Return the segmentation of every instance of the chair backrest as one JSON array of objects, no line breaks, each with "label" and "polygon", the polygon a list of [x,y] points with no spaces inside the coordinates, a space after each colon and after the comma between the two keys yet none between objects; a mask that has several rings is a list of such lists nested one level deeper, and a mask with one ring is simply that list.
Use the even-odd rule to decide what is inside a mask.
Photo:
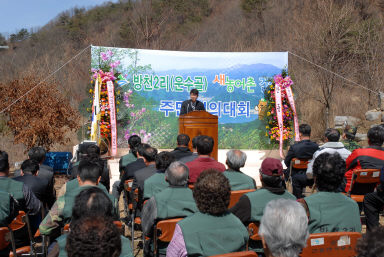
[{"label": "chair backrest", "polygon": [[358,169],[353,171],[352,179],[351,181],[351,185],[348,194],[349,196],[354,195],[364,195],[368,193],[373,192],[376,187],[380,182],[380,170],[378,169]]},{"label": "chair backrest", "polygon": [[290,168],[299,169],[307,169],[308,165],[308,164],[310,160],[306,159],[304,159],[292,158],[290,164]]},{"label": "chair backrest", "polygon": [[230,200],[230,202],[228,208],[232,208],[239,200],[241,196],[247,193],[255,191],[255,189],[246,189],[248,190],[243,190],[231,191]]},{"label": "chair backrest", "polygon": [[258,234],[259,228],[259,224],[260,226],[259,222],[253,222],[249,224],[248,227],[249,238],[252,240],[258,241],[256,240],[261,240],[261,236]]},{"label": "chair backrest", "polygon": [[325,233],[311,234],[307,242],[307,247],[305,247],[300,255],[302,257],[352,257],[356,255],[355,250],[357,240],[361,237],[361,233],[355,232],[331,232],[329,233]]},{"label": "chair backrest", "polygon": [[181,218],[172,218],[174,219],[169,219],[158,221],[154,226],[154,240],[153,238],[154,246],[154,256],[157,256],[158,248],[158,241],[163,241],[161,242],[169,243],[172,239],[177,222],[178,222],[183,219]]},{"label": "chair backrest", "polygon": [[9,233],[10,231],[8,227],[0,227],[0,250],[2,250],[6,248],[10,243]]},{"label": "chair backrest", "polygon": [[125,180],[124,183],[124,189],[129,192],[133,191],[132,190],[133,179],[127,179],[129,180]]},{"label": "chair backrest", "polygon": [[14,219],[9,226],[13,231],[23,228],[26,224],[25,220],[24,222],[24,218],[26,215],[27,214],[23,211],[19,211],[19,214]]},{"label": "chair backrest", "polygon": [[224,254],[216,255],[210,257],[257,257],[258,255],[253,251],[244,251],[242,252],[236,252]]}]

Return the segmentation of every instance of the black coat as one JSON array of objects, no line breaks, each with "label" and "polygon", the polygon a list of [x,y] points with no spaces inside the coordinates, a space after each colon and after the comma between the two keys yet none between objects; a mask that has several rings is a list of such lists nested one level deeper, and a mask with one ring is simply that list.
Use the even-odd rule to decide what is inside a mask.
[{"label": "black coat", "polygon": [[201,102],[197,100],[196,99],[195,109],[193,109],[192,102],[192,100],[190,99],[188,100],[186,100],[182,103],[180,111],[180,115],[186,114],[190,112],[195,110],[198,111],[200,110],[204,111],[205,109],[204,104]]}]

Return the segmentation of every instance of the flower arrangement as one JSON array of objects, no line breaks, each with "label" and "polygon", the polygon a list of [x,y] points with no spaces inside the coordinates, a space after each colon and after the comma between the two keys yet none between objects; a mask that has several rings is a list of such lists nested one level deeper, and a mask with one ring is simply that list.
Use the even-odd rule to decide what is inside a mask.
[{"label": "flower arrangement", "polygon": [[267,102],[267,111],[265,120],[267,124],[266,125],[267,133],[266,131],[266,136],[270,139],[272,143],[279,143],[280,132],[278,124],[278,120],[276,111],[275,100],[275,88],[276,84],[280,85],[281,89],[282,107],[283,129],[283,140],[288,140],[294,137],[294,133],[292,124],[294,117],[294,113],[291,108],[288,99],[286,92],[284,89],[291,86],[293,82],[287,74],[285,70],[283,70],[282,74],[277,75],[272,79],[270,79],[271,84],[265,89],[264,93],[264,97]]},{"label": "flower arrangement", "polygon": [[[135,134],[140,136],[143,142],[148,142],[151,137],[151,133],[147,133],[144,129],[139,129],[137,133],[135,126],[143,117],[146,111],[146,108],[142,108],[138,110],[135,109],[135,105],[132,101],[133,92],[130,88],[130,84],[127,80],[127,75],[123,75],[117,70],[122,70],[120,66],[121,62],[118,59],[113,51],[109,50],[100,52],[97,66],[97,69],[93,68],[91,70],[91,86],[88,91],[91,96],[94,100],[95,95],[95,83],[99,77],[101,82],[100,87],[99,97],[100,111],[100,118],[98,124],[100,133],[100,137],[106,139],[109,143],[111,139],[111,127],[110,106],[108,97],[107,82],[111,80],[114,84],[114,92],[116,109],[117,121],[120,127],[123,127],[123,134],[125,141],[124,146],[130,136]],[[119,87],[118,82],[124,79],[125,83],[124,87]],[[92,114],[92,108],[87,108],[87,111]],[[91,134],[91,127],[88,127],[88,133]],[[118,113],[122,111],[121,115]],[[93,100],[90,100],[91,104]]]}]

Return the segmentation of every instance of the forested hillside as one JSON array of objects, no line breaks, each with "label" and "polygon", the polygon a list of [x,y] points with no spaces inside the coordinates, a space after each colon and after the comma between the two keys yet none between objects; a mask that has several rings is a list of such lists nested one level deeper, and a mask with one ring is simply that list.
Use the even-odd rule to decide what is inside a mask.
[{"label": "forested hillside", "polygon": [[[194,51],[239,51],[243,52],[272,51],[290,51],[289,60],[289,72],[294,81],[294,88],[300,121],[313,125],[315,134],[320,135],[326,126],[332,126],[333,115],[352,115],[360,118],[368,109],[377,107],[377,92],[384,89],[383,79],[384,61],[383,19],[384,1],[380,0],[185,0],[146,0],[138,1],[122,0],[117,3],[110,3],[88,10],[76,8],[65,12],[37,31],[22,30],[8,39],[0,38],[4,43],[9,45],[10,50],[0,50],[0,82],[5,84],[9,81],[29,76],[44,78],[55,71],[89,45],[96,45],[120,47]],[[56,85],[75,109],[87,96],[86,87],[90,79],[90,49],[88,48],[51,77],[50,81]],[[2,102],[2,109],[8,104],[8,100]],[[342,79],[336,73],[348,79]]]}]

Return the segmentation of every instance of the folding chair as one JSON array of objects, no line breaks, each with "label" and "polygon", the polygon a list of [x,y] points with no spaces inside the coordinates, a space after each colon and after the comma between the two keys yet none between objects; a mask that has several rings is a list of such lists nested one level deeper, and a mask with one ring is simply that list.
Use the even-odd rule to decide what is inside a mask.
[{"label": "folding chair", "polygon": [[380,182],[380,170],[378,169],[357,169],[359,170],[354,170],[352,176],[351,185],[347,195],[353,199],[357,202],[363,202],[365,194],[372,192],[373,192],[376,187]]},{"label": "folding chair", "polygon": [[255,189],[245,189],[247,190],[243,190],[231,191],[230,200],[230,202],[228,208],[232,208],[239,200],[241,196],[247,193],[255,191]]},{"label": "folding chair", "polygon": [[178,222],[183,219],[181,218],[175,218],[173,219],[169,219],[158,221],[154,226],[154,236],[153,240],[154,248],[154,256],[158,256],[158,241],[164,242],[165,243],[169,243],[172,239],[174,232],[177,221]]},{"label": "folding chair", "polygon": [[286,183],[287,190],[292,193],[292,171],[293,169],[298,170],[307,170],[310,159],[304,159],[292,158],[290,163],[289,172],[289,176]]},{"label": "folding chair", "polygon": [[224,254],[222,254],[211,256],[209,257],[257,257],[258,255],[253,251],[243,251],[241,252],[236,252]]},{"label": "folding chair", "polygon": [[356,255],[355,249],[357,241],[362,235],[357,232],[332,232],[328,233],[323,233],[311,234],[307,242],[307,247],[305,247],[300,255],[302,257],[352,257]]}]

